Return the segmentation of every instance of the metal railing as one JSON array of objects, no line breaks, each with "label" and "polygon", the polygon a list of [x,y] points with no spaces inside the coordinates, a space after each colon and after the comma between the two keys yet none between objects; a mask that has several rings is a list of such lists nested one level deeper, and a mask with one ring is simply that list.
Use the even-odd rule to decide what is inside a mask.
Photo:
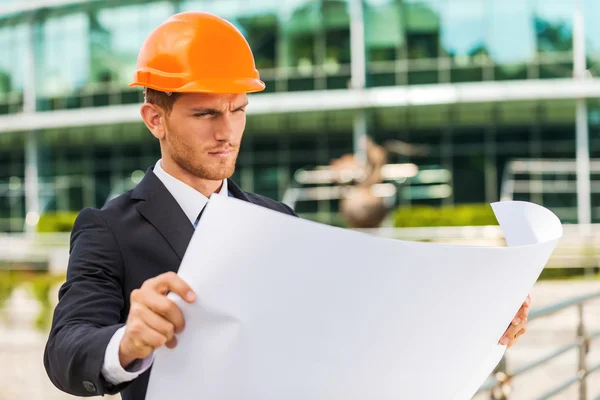
[{"label": "metal railing", "polygon": [[[362,232],[378,236],[394,239],[416,241],[426,241],[449,244],[457,244],[485,246],[505,246],[504,235],[501,226],[495,225],[493,226],[468,226],[446,227],[419,227],[403,228],[387,227],[372,229],[361,229]],[[563,224],[563,234],[545,267],[546,269],[559,268],[581,268],[592,274],[600,267],[600,224]]]},{"label": "metal railing", "polygon": [[535,399],[545,400],[557,395],[569,388],[575,383],[579,383],[579,400],[588,400],[587,391],[588,376],[600,370],[600,363],[593,366],[588,365],[587,355],[593,340],[600,338],[600,331],[589,333],[586,329],[583,312],[585,303],[600,299],[600,291],[583,296],[576,297],[532,311],[527,319],[531,321],[549,316],[571,307],[577,307],[579,320],[577,330],[577,339],[565,345],[542,357],[518,368],[511,372],[507,371],[505,362],[501,362],[498,369],[479,390],[477,393],[489,391],[491,400],[506,400],[510,391],[512,381],[517,377],[521,376],[551,361],[573,349],[578,349],[578,367],[576,372],[573,376],[542,394]]},{"label": "metal railing", "polygon": [[[8,234],[0,233],[0,269],[5,265],[13,265],[15,269],[20,265],[37,264],[43,269],[66,269],[65,259],[68,255],[70,233],[40,233],[32,235],[18,233]],[[504,246],[504,236],[501,226],[488,226],[433,227],[357,229],[357,231],[381,237],[412,241],[426,241],[449,244],[463,244],[485,246]],[[545,268],[584,268],[592,274],[600,268],[600,224],[582,225],[563,224],[563,235]]]}]

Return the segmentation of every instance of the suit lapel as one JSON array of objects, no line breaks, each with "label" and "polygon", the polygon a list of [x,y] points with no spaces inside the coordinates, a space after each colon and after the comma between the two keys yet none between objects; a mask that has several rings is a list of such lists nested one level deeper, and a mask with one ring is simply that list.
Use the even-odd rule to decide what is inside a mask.
[{"label": "suit lapel", "polygon": [[193,226],[177,202],[150,168],[143,179],[132,192],[132,200],[144,200],[136,203],[136,208],[145,219],[156,228],[177,254],[180,259],[182,259],[189,243],[194,232]]},{"label": "suit lapel", "polygon": [[[144,178],[134,189],[131,196],[132,200],[141,200],[135,206],[138,211],[149,223],[153,225],[169,244],[181,260],[182,260],[194,232],[194,227],[185,214],[175,199],[149,167]],[[228,190],[233,197],[245,201],[252,202],[250,198],[231,180],[228,180]]]},{"label": "suit lapel", "polygon": [[227,180],[228,188],[228,192],[235,198],[252,203],[252,201],[246,194],[246,193],[241,190],[233,180],[229,179]]}]

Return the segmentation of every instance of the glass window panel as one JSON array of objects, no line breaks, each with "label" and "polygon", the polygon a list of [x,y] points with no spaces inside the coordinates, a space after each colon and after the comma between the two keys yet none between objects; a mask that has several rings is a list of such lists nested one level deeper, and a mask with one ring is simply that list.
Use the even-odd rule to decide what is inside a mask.
[{"label": "glass window panel", "polygon": [[548,52],[552,53],[557,52],[568,52],[572,50],[572,28],[573,6],[571,1],[557,1],[535,0],[535,26],[537,38],[537,48],[538,52]]},{"label": "glass window panel", "polygon": [[397,80],[396,79],[396,73],[385,73],[387,72],[382,73],[374,71],[369,72],[367,79],[367,86],[372,87],[388,86],[392,86],[396,84]]},{"label": "glass window panel", "polygon": [[[531,9],[528,3],[519,1],[507,2],[504,0],[491,0],[491,8],[489,25],[489,37],[487,45],[490,50],[491,55],[495,62],[499,64],[510,64],[526,62],[535,56],[535,34],[533,29]],[[510,25],[510,29],[506,28]]]},{"label": "glass window panel", "polygon": [[27,47],[27,32],[25,24],[16,26],[8,25],[0,27],[0,114],[12,113],[22,111],[22,105],[23,101],[22,97],[24,82],[25,63]]},{"label": "glass window panel", "polygon": [[342,132],[346,134],[353,131],[353,127],[354,117],[355,113],[354,110],[333,110],[326,113],[326,126],[325,128],[328,134],[332,134],[336,132]]},{"label": "glass window panel", "polygon": [[333,159],[341,157],[345,154],[349,154],[353,153],[353,142],[351,133],[352,132],[348,131],[344,133],[332,134],[328,135],[328,145],[329,159]]},{"label": "glass window panel", "polygon": [[452,163],[453,185],[454,200],[456,204],[467,203],[480,203],[485,202],[485,170],[485,158],[480,151],[470,151],[467,155],[454,156]]},{"label": "glass window panel", "polygon": [[25,65],[26,59],[26,54],[29,44],[27,43],[28,37],[27,27],[24,25],[19,25],[14,28],[13,54],[13,58],[11,58],[12,70],[12,88],[13,92],[21,92],[23,91],[25,76],[24,72],[26,69]]},{"label": "glass window panel", "polygon": [[431,0],[429,1],[418,1],[412,0],[404,3],[404,19],[406,26],[406,48],[408,59],[433,58],[439,57],[440,37],[440,16],[441,2]]},{"label": "glass window panel", "polygon": [[[504,146],[515,151],[516,152],[518,148],[524,149],[525,153],[530,151],[530,143],[534,138],[534,133],[532,129],[526,126],[510,125],[498,130],[495,138],[496,144],[500,147]],[[508,125],[512,121],[507,121]]]},{"label": "glass window panel", "polygon": [[251,9],[247,7],[240,7],[237,16],[232,22],[236,24],[251,46],[255,59],[256,66],[259,70],[265,68],[274,68],[276,64],[277,34],[278,30],[277,4],[273,1],[262,1],[250,2],[244,1],[245,4],[251,3],[255,6]]},{"label": "glass window panel", "polygon": [[509,65],[499,65],[495,66],[494,71],[494,79],[499,81],[504,80],[522,80],[527,79],[528,75],[528,66],[524,63],[519,64]]},{"label": "glass window panel", "polygon": [[323,22],[325,45],[325,51],[323,63],[323,71],[327,76],[326,89],[342,89],[348,87],[351,76],[350,26],[349,7],[348,0],[324,0],[323,5]]},{"label": "glass window panel", "polygon": [[539,78],[543,79],[562,78],[568,78],[572,77],[573,71],[573,62],[557,62],[555,63],[546,63],[540,65]]},{"label": "glass window panel", "polygon": [[439,77],[438,70],[433,68],[429,70],[413,70],[408,72],[408,83],[412,85],[427,84],[431,84],[438,83]]},{"label": "glass window panel", "polygon": [[443,53],[453,58],[450,78],[451,82],[466,82],[483,80],[483,62],[489,53],[485,41],[487,26],[485,19],[485,2],[481,0],[458,0],[445,3],[441,15],[442,21],[441,38]]},{"label": "glass window panel", "polygon": [[460,125],[484,125],[493,119],[493,113],[492,106],[488,103],[473,104],[459,104],[454,107],[452,111],[452,118],[455,124]]},{"label": "glass window panel", "polygon": [[485,39],[488,28],[485,18],[486,4],[485,0],[454,0],[445,3],[442,9],[441,16],[442,23],[441,30],[441,41],[443,49],[450,57],[469,57],[478,54],[487,53],[487,48]]},{"label": "glass window panel", "polygon": [[468,82],[483,81],[483,67],[471,67],[457,66],[453,66],[451,70],[450,81],[453,82]]},{"label": "glass window panel", "polygon": [[405,37],[401,2],[394,0],[366,0],[364,7],[364,21],[367,70],[367,85],[371,87],[378,86],[388,86],[395,85],[397,81],[394,63],[405,46]]},{"label": "glass window panel", "polygon": [[[213,13],[233,23],[233,21],[231,21],[239,9],[238,7],[247,7],[251,4],[245,4],[237,0],[182,0],[178,6],[178,10],[182,12],[189,11],[203,11]],[[260,3],[261,1],[256,2]],[[248,3],[252,2],[244,2]]]},{"label": "glass window panel", "polygon": [[396,51],[404,45],[404,29],[402,21],[402,9],[396,0],[366,0],[364,8],[365,28],[365,41],[368,61],[393,61],[396,57]]},{"label": "glass window panel", "polygon": [[323,4],[323,13],[324,25],[326,33],[326,53],[324,62],[327,73],[339,73],[340,65],[349,64],[351,60],[350,49],[350,20],[347,0],[342,1],[338,0],[325,0]]},{"label": "glass window panel", "polygon": [[544,115],[544,119],[543,123],[548,125],[552,125],[560,123],[575,123],[576,113],[576,104],[575,100],[553,100],[545,103],[546,105],[543,115]]},{"label": "glass window panel", "polygon": [[285,3],[286,7],[281,9],[281,30],[283,43],[282,44],[280,65],[293,68],[292,73],[302,76],[312,76],[314,73],[314,67],[317,63],[315,51],[317,33],[320,29],[322,22],[322,16],[319,3],[314,1],[294,1]]},{"label": "glass window panel", "polygon": [[115,81],[124,87],[130,82],[134,74],[138,53],[143,42],[147,36],[155,27],[159,25],[173,13],[173,8],[171,4],[164,2],[140,4],[101,9],[91,14],[90,21],[90,44],[92,61],[91,72],[91,81],[103,83]]},{"label": "glass window panel", "polygon": [[317,87],[315,79],[316,75],[323,72],[318,66],[324,64],[325,54],[325,39],[323,33],[323,16],[320,1],[298,1],[286,2],[284,7],[280,9],[281,27],[280,33],[281,42],[279,48],[279,55],[278,66],[286,68],[285,73],[288,77],[287,90],[291,91],[308,90],[313,90]]},{"label": "glass window panel", "polygon": [[273,68],[276,64],[277,36],[278,28],[278,14],[281,2],[276,0],[257,0],[253,1],[237,0],[214,0],[210,1],[189,0],[181,2],[180,11],[205,11],[213,13],[233,23],[243,34],[253,50],[256,64],[259,70],[265,68]]},{"label": "glass window panel", "polygon": [[267,197],[274,199],[278,199],[278,194],[280,170],[277,166],[255,166],[252,169],[253,173],[254,187],[255,192]]},{"label": "glass window panel", "polygon": [[314,135],[306,134],[299,134],[290,138],[290,161],[289,159],[290,170],[293,174],[298,170],[304,168],[313,168],[318,165],[317,156],[317,139]]},{"label": "glass window panel", "polygon": [[326,126],[326,113],[319,111],[314,111],[310,112],[302,112],[289,114],[287,120],[287,132],[322,132]]},{"label": "glass window panel", "polygon": [[[38,94],[42,97],[48,97],[52,98],[68,96],[78,91],[89,81],[90,71],[88,36],[88,29],[89,21],[87,15],[81,12],[60,16],[50,16],[41,27],[41,41],[37,43],[37,57],[40,61],[36,63],[37,68],[36,79]],[[68,62],[65,62],[65,57],[68,57]]]},{"label": "glass window panel", "polygon": [[525,79],[527,75],[527,63],[535,59],[536,39],[533,22],[533,15],[530,3],[522,1],[490,0],[489,13],[487,47],[492,60],[496,65],[494,76],[496,80],[515,79]]},{"label": "glass window panel", "polygon": [[504,124],[525,124],[530,123],[537,118],[538,112],[538,103],[534,101],[520,101],[518,102],[507,102],[498,106],[498,110],[499,118],[498,122]]},{"label": "glass window panel", "polygon": [[583,0],[583,13],[587,55],[591,58],[592,64],[587,66],[597,65],[592,71],[594,76],[598,76],[600,72],[597,64],[600,59],[600,24],[598,24],[598,19],[600,15],[600,2],[596,0]]},{"label": "glass window panel", "polygon": [[411,127],[441,126],[449,123],[448,107],[435,105],[433,106],[428,106],[416,107],[410,110],[408,115]]}]

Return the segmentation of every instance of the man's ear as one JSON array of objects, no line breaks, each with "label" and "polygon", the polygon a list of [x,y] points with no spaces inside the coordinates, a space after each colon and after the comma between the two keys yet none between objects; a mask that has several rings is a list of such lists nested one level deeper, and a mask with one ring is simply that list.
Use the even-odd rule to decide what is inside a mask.
[{"label": "man's ear", "polygon": [[165,111],[161,108],[154,104],[149,103],[145,103],[141,106],[140,113],[144,122],[147,127],[158,140],[163,139],[166,133],[165,126],[165,121],[166,115]]}]

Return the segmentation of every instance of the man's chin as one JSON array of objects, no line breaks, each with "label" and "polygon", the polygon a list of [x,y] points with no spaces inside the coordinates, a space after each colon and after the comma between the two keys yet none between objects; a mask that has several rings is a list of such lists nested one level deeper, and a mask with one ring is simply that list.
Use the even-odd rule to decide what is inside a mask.
[{"label": "man's chin", "polygon": [[230,179],[233,174],[235,169],[234,167],[232,168],[222,169],[214,171],[206,171],[201,178],[216,181],[220,181],[226,179]]}]

